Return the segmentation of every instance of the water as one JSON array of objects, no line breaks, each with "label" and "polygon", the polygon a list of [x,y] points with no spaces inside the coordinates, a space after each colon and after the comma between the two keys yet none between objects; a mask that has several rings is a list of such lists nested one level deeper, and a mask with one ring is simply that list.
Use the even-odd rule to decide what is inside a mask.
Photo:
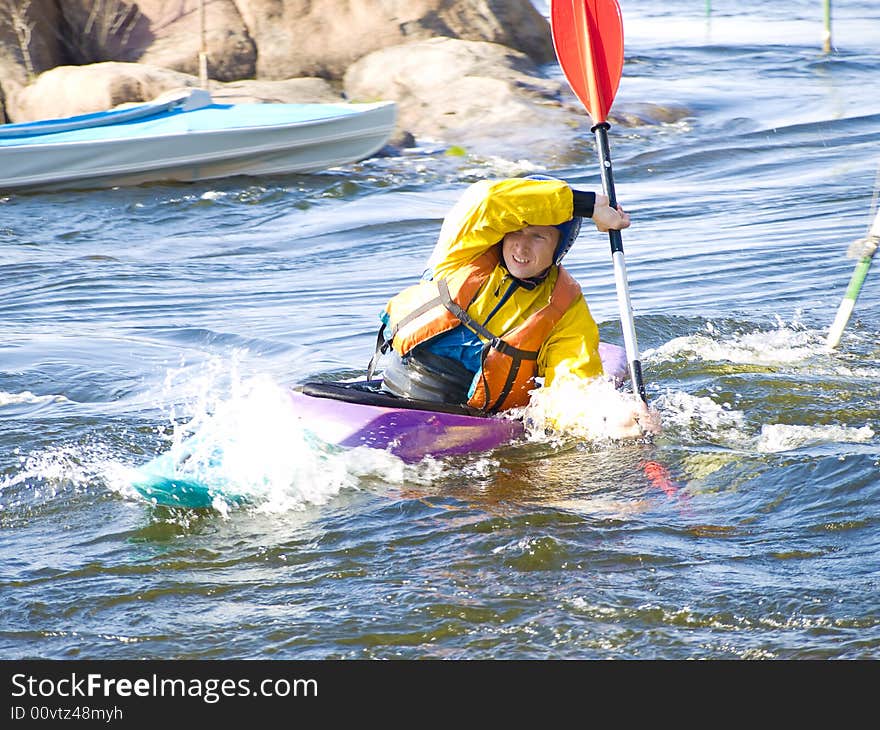
[{"label": "water", "polygon": [[[609,442],[591,435],[582,393],[567,393],[567,430],[479,456],[406,465],[382,451],[323,452],[307,441],[284,406],[284,388],[308,378],[358,375],[367,365],[382,304],[420,273],[444,214],[465,184],[480,178],[533,172],[528,149],[512,150],[508,159],[418,154],[372,160],[314,175],[4,197],[0,227],[0,657],[8,659],[660,658],[853,659],[880,658],[880,545],[879,278],[870,273],[839,348],[830,352],[822,342],[855,264],[845,250],[870,224],[880,156],[880,98],[875,93],[880,10],[869,1],[834,2],[833,55],[822,55],[820,2],[715,3],[708,19],[703,2],[623,2],[627,62],[614,110],[649,104],[689,110],[677,123],[611,128],[617,192],[635,221],[624,236],[630,288],[649,399],[661,414],[665,430],[651,442]],[[154,507],[132,492],[131,471],[191,433],[199,433],[225,454],[216,474],[254,497],[251,504],[190,512]],[[568,258],[607,342],[623,342],[606,237],[585,232]],[[592,140],[584,139],[577,162],[551,171],[585,187],[599,186]]]}]

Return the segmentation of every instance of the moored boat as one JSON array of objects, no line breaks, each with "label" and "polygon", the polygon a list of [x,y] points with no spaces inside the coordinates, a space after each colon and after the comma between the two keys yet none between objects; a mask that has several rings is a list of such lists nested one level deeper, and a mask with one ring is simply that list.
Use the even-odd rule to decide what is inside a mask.
[{"label": "moored boat", "polygon": [[0,126],[0,191],[50,190],[75,187],[84,188],[121,186],[164,181],[190,182],[239,175],[258,175],[314,172],[368,158],[387,144],[396,120],[395,102],[320,104],[215,104],[205,90],[191,89],[176,96],[119,109],[67,118]]}]

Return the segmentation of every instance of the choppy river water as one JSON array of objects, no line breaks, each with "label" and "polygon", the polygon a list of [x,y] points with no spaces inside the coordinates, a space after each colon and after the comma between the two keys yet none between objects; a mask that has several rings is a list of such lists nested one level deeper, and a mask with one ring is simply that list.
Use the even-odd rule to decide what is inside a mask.
[{"label": "choppy river water", "polygon": [[[624,237],[630,289],[649,400],[661,413],[665,430],[650,443],[607,443],[572,432],[540,437],[493,453],[407,465],[377,450],[317,455],[280,407],[286,387],[310,377],[362,373],[373,346],[379,311],[389,296],[418,276],[446,211],[466,184],[479,178],[534,173],[527,149],[511,151],[510,159],[448,156],[431,150],[375,159],[313,175],[0,197],[0,657],[63,659],[348,659],[393,658],[503,659],[880,658],[880,275],[869,276],[839,348],[828,350],[823,341],[854,266],[845,250],[870,224],[880,164],[880,97],[876,91],[880,7],[869,1],[835,2],[834,52],[822,53],[820,2],[716,3],[708,18],[702,2],[623,2],[627,61],[615,108],[645,102],[691,109],[679,123],[610,130],[617,192],[635,221]],[[186,512],[154,507],[130,490],[130,470],[167,449],[177,433],[206,428],[228,455],[225,474],[264,491],[255,505]],[[604,341],[622,343],[607,236],[584,232],[566,262],[584,288]],[[592,142],[585,139],[581,164],[549,171],[585,188],[600,185]]]}]

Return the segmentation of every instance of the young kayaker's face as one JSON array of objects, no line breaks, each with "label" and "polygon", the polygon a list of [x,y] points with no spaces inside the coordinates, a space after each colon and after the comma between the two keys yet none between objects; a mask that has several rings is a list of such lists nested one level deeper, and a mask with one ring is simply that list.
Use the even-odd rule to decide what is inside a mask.
[{"label": "young kayaker's face", "polygon": [[522,229],[506,234],[503,239],[502,250],[505,264],[509,272],[515,277],[521,279],[527,279],[539,275],[551,265],[560,234],[559,230],[553,226],[535,226],[529,225]]}]

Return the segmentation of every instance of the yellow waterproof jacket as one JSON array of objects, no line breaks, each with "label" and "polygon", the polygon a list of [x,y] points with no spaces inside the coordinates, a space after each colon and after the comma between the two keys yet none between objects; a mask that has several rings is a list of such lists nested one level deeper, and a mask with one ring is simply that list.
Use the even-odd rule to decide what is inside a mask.
[{"label": "yellow waterproof jacket", "polygon": [[[557,225],[571,219],[573,212],[573,202],[571,188],[564,181],[517,179],[482,181],[470,186],[445,219],[437,243],[428,263],[430,273],[435,279],[444,277],[473,261],[500,242],[504,235],[528,225]],[[571,372],[581,377],[594,377],[604,374],[598,351],[598,328],[582,295],[579,295],[551,330],[539,351],[537,362],[537,374],[548,386],[561,372]],[[559,275],[559,268],[554,265],[545,279],[533,289],[518,287],[493,316],[486,327],[495,335],[502,337],[532,315],[548,305]],[[472,319],[483,324],[510,285],[510,275],[500,262],[478,291],[467,310]]]}]

